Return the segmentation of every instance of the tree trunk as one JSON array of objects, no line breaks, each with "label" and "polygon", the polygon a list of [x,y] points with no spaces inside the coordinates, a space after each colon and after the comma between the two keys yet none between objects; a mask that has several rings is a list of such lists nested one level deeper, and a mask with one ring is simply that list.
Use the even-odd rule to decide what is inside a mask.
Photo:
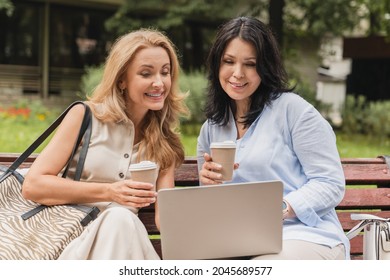
[{"label": "tree trunk", "polygon": [[280,46],[281,48],[283,44],[283,27],[284,23],[283,16],[283,11],[285,4],[285,0],[270,0],[269,7],[269,13],[270,21],[269,23]]}]

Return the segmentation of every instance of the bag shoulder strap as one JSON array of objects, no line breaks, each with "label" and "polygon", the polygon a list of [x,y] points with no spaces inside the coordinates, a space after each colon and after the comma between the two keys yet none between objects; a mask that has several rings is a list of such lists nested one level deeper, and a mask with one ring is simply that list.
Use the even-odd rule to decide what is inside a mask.
[{"label": "bag shoulder strap", "polygon": [[[82,173],[89,145],[91,135],[92,127],[92,121],[91,112],[89,106],[82,102],[75,102],[67,108],[61,116],[57,120],[61,119],[56,126],[56,128],[72,106],[82,103],[85,108],[85,112],[78,136],[67,164],[62,176],[64,178],[66,177],[70,164],[83,138],[83,143],[80,152],[80,154],[76,168],[74,180],[79,181]],[[68,205],[74,208],[81,210],[87,214],[85,218],[81,222],[82,225],[85,226],[92,220],[96,218],[99,212],[99,208],[77,205]],[[22,219],[25,220],[35,215],[49,206],[44,205],[40,205],[21,215]],[[45,132],[50,130],[48,128]]]},{"label": "bag shoulder strap", "polygon": [[349,231],[346,234],[349,240],[353,238],[359,234],[367,225],[372,224],[378,222],[389,222],[390,218],[383,218],[370,214],[351,214],[351,220],[359,220],[360,222]]},{"label": "bag shoulder strap", "polygon": [[80,154],[78,162],[76,169],[74,180],[79,181],[80,179],[89,145],[91,134],[92,126],[92,122],[91,111],[88,105],[87,106],[84,102],[85,112],[81,126],[79,132],[77,139],[73,147],[72,152],[67,163],[64,171],[62,175],[63,179],[66,177],[72,160],[77,151],[82,139],[83,139],[83,145]]}]

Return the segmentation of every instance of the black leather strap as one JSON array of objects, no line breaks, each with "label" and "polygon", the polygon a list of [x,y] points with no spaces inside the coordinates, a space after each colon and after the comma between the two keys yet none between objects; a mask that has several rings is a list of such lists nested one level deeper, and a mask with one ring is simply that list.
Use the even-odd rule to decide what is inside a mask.
[{"label": "black leather strap", "polygon": [[[84,164],[88,149],[92,130],[92,118],[90,108],[85,103],[81,102],[73,102],[61,115],[44,133],[47,138],[50,134],[49,132],[46,136],[46,131],[53,131],[60,123],[71,107],[77,104],[83,104],[85,108],[85,112],[78,136],[70,157],[68,161],[65,169],[62,175],[63,178],[65,178],[69,169],[70,164],[83,138],[83,142],[80,154],[76,168],[74,180],[79,181],[83,170]],[[91,221],[95,219],[100,211],[97,207],[92,207],[81,205],[75,205],[68,205],[84,212],[87,214],[81,222],[82,225],[85,226]],[[35,215],[46,208],[51,206],[40,205],[20,216],[25,220]],[[38,141],[36,141],[27,149],[29,149]],[[60,118],[61,121],[57,122]]]},{"label": "black leather strap", "polygon": [[44,205],[40,205],[27,212],[21,215],[21,218],[24,220],[26,220],[35,215],[47,207],[49,206]]},{"label": "black leather strap", "polygon": [[89,117],[89,121],[88,126],[85,132],[83,139],[83,145],[80,151],[80,153],[77,165],[74,179],[75,181],[79,181],[81,177],[84,166],[85,161],[88,149],[92,131],[92,119],[93,118]]},{"label": "black leather strap", "polygon": [[[85,108],[85,112],[79,132],[77,139],[72,150],[72,152],[62,175],[63,178],[66,178],[70,165],[71,162],[80,144],[82,139],[84,138],[84,142],[83,143],[87,145],[83,145],[83,149],[82,147],[83,153],[81,154],[80,152],[79,163],[81,159],[82,165],[78,164],[76,168],[76,174],[80,172],[80,177],[73,179],[79,181],[81,177],[82,170],[84,165],[86,154],[87,154],[88,146],[90,138],[92,126],[92,121],[90,108],[84,102],[83,104]],[[80,169],[81,167],[81,170],[77,170]]]},{"label": "black leather strap", "polygon": [[97,207],[91,207],[83,205],[75,205],[71,204],[73,205],[68,205],[79,210],[86,213],[86,216],[80,221],[81,225],[85,226],[89,224],[92,221],[96,219],[100,211]]}]

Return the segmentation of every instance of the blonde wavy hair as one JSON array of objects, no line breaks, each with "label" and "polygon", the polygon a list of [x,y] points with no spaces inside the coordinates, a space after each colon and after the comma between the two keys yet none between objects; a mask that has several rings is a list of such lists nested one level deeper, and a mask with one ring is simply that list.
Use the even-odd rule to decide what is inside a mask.
[{"label": "blonde wavy hair", "polygon": [[140,131],[142,139],[140,143],[139,154],[144,156],[146,160],[153,160],[159,164],[161,171],[174,164],[177,168],[184,160],[184,149],[179,137],[179,120],[180,116],[186,116],[190,113],[184,102],[185,96],[179,89],[178,80],[180,69],[176,49],[171,41],[160,31],[149,29],[141,29],[121,36],[114,43],[106,60],[102,79],[94,91],[87,98],[95,117],[103,122],[122,122],[126,123],[131,121],[125,113],[126,106],[124,97],[119,86],[119,81],[126,71],[129,64],[140,49],[152,47],[161,47],[166,50],[169,56],[171,65],[171,76],[172,82],[171,89],[167,96],[162,110],[156,111],[149,110],[144,119]]}]

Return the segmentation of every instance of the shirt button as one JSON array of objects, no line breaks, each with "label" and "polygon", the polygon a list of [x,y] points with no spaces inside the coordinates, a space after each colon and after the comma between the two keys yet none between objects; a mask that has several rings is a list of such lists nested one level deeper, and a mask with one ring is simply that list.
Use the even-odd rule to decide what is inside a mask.
[{"label": "shirt button", "polygon": [[119,176],[120,178],[124,178],[124,174],[121,172],[120,174],[119,172]]},{"label": "shirt button", "polygon": [[129,158],[129,154],[127,153],[125,153],[124,156],[124,158]]}]

